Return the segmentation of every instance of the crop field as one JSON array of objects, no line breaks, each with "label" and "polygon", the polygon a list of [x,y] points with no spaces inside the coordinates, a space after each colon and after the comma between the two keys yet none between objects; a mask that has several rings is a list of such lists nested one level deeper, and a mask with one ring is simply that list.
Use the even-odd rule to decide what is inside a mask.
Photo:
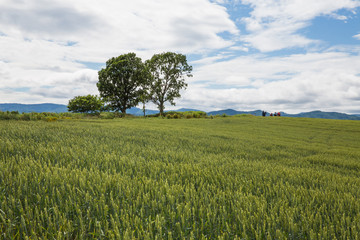
[{"label": "crop field", "polygon": [[271,117],[238,116],[209,119],[173,119],[143,118],[103,120],[59,120],[54,122],[36,121],[0,121],[0,239],[360,239],[360,121],[349,121]]}]

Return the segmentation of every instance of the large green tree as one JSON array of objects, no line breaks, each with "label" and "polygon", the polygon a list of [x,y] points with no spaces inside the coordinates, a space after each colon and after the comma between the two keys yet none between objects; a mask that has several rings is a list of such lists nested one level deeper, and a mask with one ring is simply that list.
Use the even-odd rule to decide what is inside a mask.
[{"label": "large green tree", "polygon": [[115,58],[109,59],[106,63],[106,68],[101,70],[98,72],[99,80],[97,86],[101,96],[108,102],[110,108],[115,111],[121,111],[124,117],[126,114],[126,110],[137,105],[141,99],[142,93],[142,85],[146,76],[145,66],[141,59],[134,53],[128,53]]},{"label": "large green tree", "polygon": [[93,113],[100,112],[104,107],[104,103],[101,99],[101,98],[95,95],[89,95],[91,94],[84,96],[77,96],[70,100],[69,101],[67,108],[68,106],[68,111],[82,113]]},{"label": "large green tree", "polygon": [[147,68],[151,75],[151,101],[158,106],[159,111],[161,116],[163,116],[165,102],[170,102],[171,105],[175,105],[175,98],[181,97],[180,90],[186,88],[187,84],[185,81],[185,77],[191,77],[192,66],[188,65],[187,60],[185,55],[171,52],[165,52],[167,53],[156,54],[149,60],[146,61]]}]

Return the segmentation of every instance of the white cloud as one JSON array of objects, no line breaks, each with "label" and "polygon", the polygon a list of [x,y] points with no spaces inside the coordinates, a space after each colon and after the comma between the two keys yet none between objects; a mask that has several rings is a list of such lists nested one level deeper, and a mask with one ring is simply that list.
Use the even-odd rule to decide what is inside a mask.
[{"label": "white cloud", "polygon": [[[92,62],[105,63],[108,58],[129,52],[135,52],[144,59],[150,58],[153,54],[165,51],[172,51],[204,57],[190,63],[194,66],[194,77],[189,79],[189,88],[178,101],[177,107],[191,107],[206,110],[229,108],[244,110],[264,109],[270,111],[279,111],[296,112],[315,109],[360,112],[360,71],[357,67],[360,63],[359,46],[332,46],[327,52],[302,54],[274,57],[269,57],[264,54],[252,55],[252,47],[265,52],[295,47],[305,47],[318,42],[300,35],[299,30],[307,27],[316,16],[328,16],[346,20],[346,15],[337,15],[337,11],[344,8],[353,11],[360,3],[354,0],[326,0],[322,1],[304,0],[238,0],[234,1],[220,0],[181,0],[177,1],[161,0],[104,1],[90,0],[1,0],[0,5],[0,36],[0,102],[38,103],[42,102],[67,103],[69,99],[77,95],[96,94],[97,71],[88,69],[82,62]],[[241,35],[224,6],[238,2],[249,5],[253,10],[248,17],[242,18],[241,24],[245,22],[249,35]],[[226,39],[219,36],[228,31]],[[360,39],[360,34],[353,37]],[[237,43],[239,39],[245,43]]]},{"label": "white cloud", "polygon": [[229,48],[229,50],[238,51],[248,52],[249,50],[249,48],[244,46],[233,46]]},{"label": "white cloud", "polygon": [[[104,0],[100,2],[95,0],[30,0],[26,1],[2,0],[0,4],[0,53],[0,92],[0,102],[8,102],[15,97],[11,97],[6,92],[21,88],[29,88],[29,91],[10,95],[33,103],[37,101],[44,102],[52,99],[56,102],[65,103],[73,95],[92,93],[96,92],[96,71],[84,73],[86,67],[80,62],[96,62],[105,63],[108,58],[129,52],[137,52],[140,57],[149,58],[155,53],[166,51],[172,51],[184,53],[202,53],[234,45],[232,40],[225,40],[218,35],[223,32],[228,32],[232,35],[237,35],[238,31],[224,7],[206,0],[185,0],[177,1],[159,0],[151,1],[143,0],[121,1]],[[92,82],[86,82],[89,76]]]},{"label": "white cloud", "polygon": [[348,17],[343,15],[339,15],[334,13],[329,16],[333,17],[335,19],[343,21],[347,22],[345,21],[348,20]]},{"label": "white cloud", "polygon": [[[4,13],[0,19],[0,25],[4,34],[12,36],[16,35],[23,38],[52,40],[56,42],[63,41],[77,42],[77,49],[99,49],[98,53],[107,57],[107,54],[132,49],[136,50],[141,49],[154,51],[163,50],[180,50],[184,52],[193,52],[209,49],[216,49],[228,46],[233,43],[220,38],[217,34],[227,31],[233,34],[237,34],[237,29],[234,23],[230,20],[225,8],[216,4],[211,3],[206,0],[196,0],[168,1],[164,0],[150,1],[143,0],[123,1],[117,1],[105,0],[101,2],[93,0],[86,1],[82,0],[77,1],[67,0],[62,1],[36,0],[30,0],[22,4],[10,1],[0,4],[0,10]],[[107,49],[111,49],[103,52],[105,44]]]},{"label": "white cloud", "polygon": [[265,52],[295,47],[302,47],[318,42],[307,38],[298,34],[298,31],[311,24],[311,20],[319,16],[329,15],[345,21],[347,16],[341,15],[337,15],[335,12],[342,9],[352,10],[360,6],[360,2],[355,0],[342,0],[344,1],[332,0],[317,1],[309,0],[295,0],[291,1],[285,0],[242,0],[241,3],[250,5],[253,9],[249,17],[242,18],[250,34],[242,39],[261,51]]},{"label": "white cloud", "polygon": [[[360,71],[357,67],[360,63],[360,56],[337,52],[325,52],[323,53],[314,53],[300,54],[283,57],[265,57],[260,55],[236,58],[228,61],[217,62],[199,67],[194,74],[194,78],[190,82],[189,88],[180,104],[186,105],[191,102],[191,106],[206,110],[230,108],[241,110],[265,109],[269,111],[283,111],[291,113],[320,109],[324,110],[346,112],[359,112],[360,96]],[[212,88],[213,83],[222,85],[222,89]]]}]

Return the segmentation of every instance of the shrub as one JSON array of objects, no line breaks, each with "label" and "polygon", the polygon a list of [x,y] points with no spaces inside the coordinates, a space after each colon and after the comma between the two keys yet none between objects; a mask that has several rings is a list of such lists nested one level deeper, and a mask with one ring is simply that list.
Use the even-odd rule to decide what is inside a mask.
[{"label": "shrub", "polygon": [[20,115],[19,115],[18,111],[13,111],[11,112],[10,113],[10,119],[15,120],[19,120],[20,119]]},{"label": "shrub", "polygon": [[68,120],[73,118],[70,117],[62,116],[61,119],[63,119]]},{"label": "shrub", "polygon": [[115,113],[111,112],[104,112],[100,114],[100,118],[105,119],[114,119],[115,117]]},{"label": "shrub", "polygon": [[21,120],[30,121],[31,120],[30,113],[24,113],[22,114],[21,114],[20,118]]},{"label": "shrub", "polygon": [[194,113],[193,112],[193,117],[196,118],[201,118],[201,117],[200,113],[196,113],[198,112]]},{"label": "shrub", "polygon": [[53,122],[58,120],[58,118],[57,117],[53,117],[49,116],[45,118],[45,121],[49,122]]},{"label": "shrub", "polygon": [[16,111],[8,112],[10,111],[2,112],[0,110],[0,120],[19,120],[20,118],[20,113],[19,115],[18,111]]},{"label": "shrub", "polygon": [[69,117],[70,118],[75,115],[74,113],[66,112],[62,113],[60,113],[61,118],[62,117],[66,117],[64,118]]},{"label": "shrub", "polygon": [[0,112],[0,119],[3,120],[9,120],[8,115],[6,112]]},{"label": "shrub", "polygon": [[47,117],[46,116],[46,115],[42,113],[39,113],[33,112],[29,114],[30,118],[30,120],[36,121],[37,120],[41,120]]},{"label": "shrub", "polygon": [[99,97],[95,95],[90,95],[90,94],[86,96],[77,96],[70,100],[69,99],[68,107],[68,111],[80,113],[93,113],[100,112],[100,110],[104,108],[104,104],[103,100]]}]

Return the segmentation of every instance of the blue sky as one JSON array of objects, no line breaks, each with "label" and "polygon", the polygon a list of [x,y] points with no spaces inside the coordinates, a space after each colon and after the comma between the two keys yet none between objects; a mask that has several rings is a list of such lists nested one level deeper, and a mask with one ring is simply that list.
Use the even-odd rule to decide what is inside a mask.
[{"label": "blue sky", "polygon": [[[65,104],[76,95],[97,94],[97,73],[109,58],[133,51],[144,60],[149,59],[153,54],[170,51],[186,54],[189,62],[193,67],[193,77],[186,80],[189,85],[175,107],[167,105],[166,109],[193,108],[207,111],[231,108],[238,110],[251,110],[282,111],[293,113],[316,110],[360,113],[360,0],[212,0],[121,0],[117,1],[107,0],[100,1],[92,0],[0,0],[0,103],[56,103]],[[156,109],[155,105],[149,104],[150,108]]]}]

